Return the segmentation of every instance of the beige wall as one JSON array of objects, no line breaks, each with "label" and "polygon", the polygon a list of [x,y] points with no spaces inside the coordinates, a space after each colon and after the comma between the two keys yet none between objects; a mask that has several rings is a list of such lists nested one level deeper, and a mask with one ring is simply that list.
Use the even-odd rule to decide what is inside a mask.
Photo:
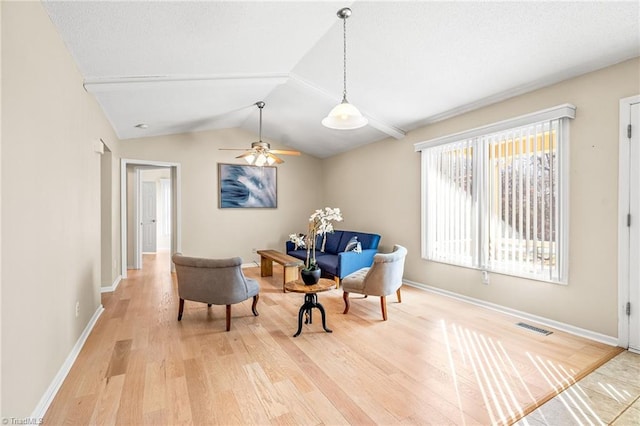
[{"label": "beige wall", "polygon": [[[251,248],[262,249],[270,248],[282,250],[289,233],[306,231],[308,216],[317,208],[322,207],[322,180],[321,161],[306,155],[298,157],[284,156],[285,164],[277,168],[278,207],[274,209],[219,209],[218,204],[218,163],[231,163],[242,164],[234,157],[240,153],[221,151],[217,148],[248,148],[257,135],[238,129],[222,130],[172,136],[147,138],[123,141],[120,145],[122,158],[179,163],[181,167],[182,252],[194,256],[225,257],[241,256],[246,264],[260,258],[251,252]],[[279,144],[271,143],[279,148]]]},{"label": "beige wall", "polygon": [[[609,336],[617,336],[617,206],[619,99],[640,93],[640,61],[635,59],[514,98],[413,131],[400,141],[390,139],[325,160],[323,164],[325,201],[329,204],[341,207],[344,212],[346,226],[382,233],[382,248],[388,251],[395,242],[404,245],[409,249],[405,272],[407,279],[565,323]],[[461,131],[554,106],[572,102],[577,108],[576,118],[571,123],[570,170],[570,248],[569,283],[565,286],[491,274],[490,285],[482,285],[479,271],[421,260],[420,247],[420,154],[413,151],[414,143]]]},{"label": "beige wall", "polygon": [[[101,261],[100,256],[100,155],[94,152],[93,140],[115,140],[112,130],[91,96],[84,91],[81,77],[72,59],[45,12],[40,2],[1,2],[2,12],[2,204],[2,306],[1,310],[2,348],[2,417],[24,418],[32,413],[100,304]],[[80,303],[79,318],[75,316],[76,300]]]}]

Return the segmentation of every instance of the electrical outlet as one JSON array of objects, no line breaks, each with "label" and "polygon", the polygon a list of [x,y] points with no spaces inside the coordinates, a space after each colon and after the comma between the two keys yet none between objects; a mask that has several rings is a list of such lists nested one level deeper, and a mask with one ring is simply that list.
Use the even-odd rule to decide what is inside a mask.
[{"label": "electrical outlet", "polygon": [[257,249],[256,248],[252,248],[252,253],[257,253]]},{"label": "electrical outlet", "polygon": [[76,318],[79,316],[80,304],[78,300],[76,303],[75,310],[75,314]]},{"label": "electrical outlet", "polygon": [[489,275],[488,271],[482,271],[482,284],[488,285],[490,281]]}]

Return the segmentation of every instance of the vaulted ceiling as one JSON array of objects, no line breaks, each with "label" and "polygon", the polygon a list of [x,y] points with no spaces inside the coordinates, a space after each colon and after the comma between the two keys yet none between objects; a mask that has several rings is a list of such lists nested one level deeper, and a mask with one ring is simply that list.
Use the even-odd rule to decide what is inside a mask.
[{"label": "vaulted ceiling", "polygon": [[[640,55],[640,2],[565,2],[533,1],[511,2],[362,1],[342,2],[318,1],[256,2],[234,1],[177,2],[45,1],[44,6],[82,72],[86,90],[93,94],[121,139],[238,127],[258,133],[258,111],[254,102],[265,100],[263,137],[322,159],[390,136],[399,139],[408,131],[443,118]],[[322,127],[321,120],[341,99],[343,79],[342,22],[336,15],[337,10],[349,5],[354,13],[347,21],[347,97],[369,120],[369,125],[355,130],[333,130]],[[145,130],[134,126],[142,122],[149,126]]]}]

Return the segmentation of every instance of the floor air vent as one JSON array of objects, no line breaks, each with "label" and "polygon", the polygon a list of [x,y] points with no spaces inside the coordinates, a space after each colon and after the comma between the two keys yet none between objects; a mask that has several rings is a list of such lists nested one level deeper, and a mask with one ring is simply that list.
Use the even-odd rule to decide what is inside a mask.
[{"label": "floor air vent", "polygon": [[553,333],[552,332],[547,330],[536,327],[522,322],[520,322],[515,325],[533,331],[537,333],[545,335],[549,335]]}]

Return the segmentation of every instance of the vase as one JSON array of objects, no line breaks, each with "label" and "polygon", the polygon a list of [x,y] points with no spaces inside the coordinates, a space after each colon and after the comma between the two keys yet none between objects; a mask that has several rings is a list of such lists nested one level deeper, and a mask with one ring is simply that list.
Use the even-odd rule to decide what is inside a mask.
[{"label": "vase", "polygon": [[301,275],[302,279],[306,286],[307,285],[311,285],[315,284],[319,281],[321,274],[321,268],[317,268],[313,270],[302,269],[301,271]]}]

